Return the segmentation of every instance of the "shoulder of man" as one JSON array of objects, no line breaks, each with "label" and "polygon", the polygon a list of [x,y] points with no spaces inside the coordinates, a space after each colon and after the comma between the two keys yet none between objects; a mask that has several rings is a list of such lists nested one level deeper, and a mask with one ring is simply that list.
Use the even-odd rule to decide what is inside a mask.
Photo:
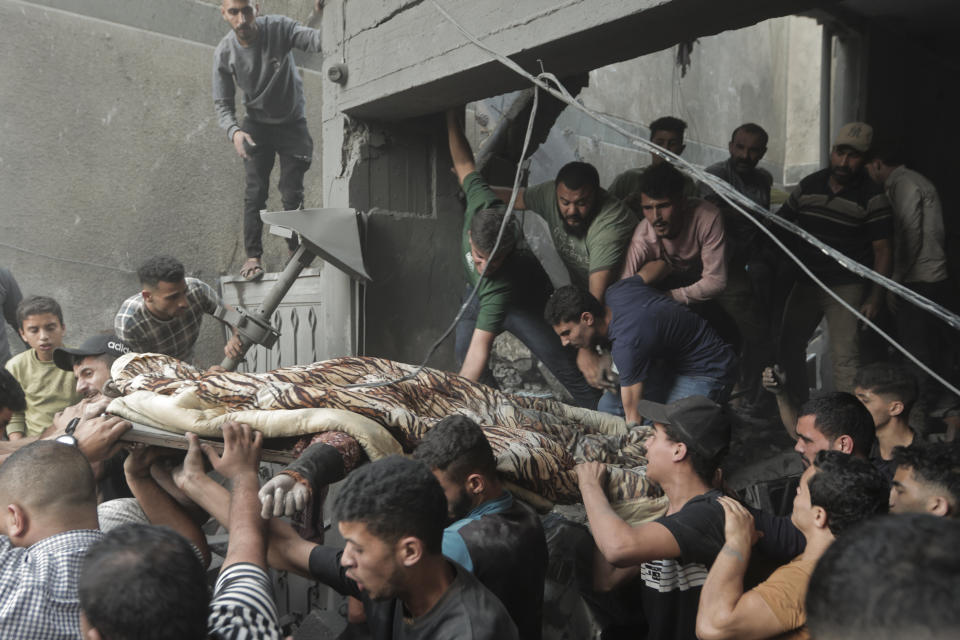
[{"label": "shoulder of man", "polygon": [[524,202],[527,208],[542,214],[548,214],[556,207],[554,205],[556,197],[556,184],[554,180],[550,180],[534,186],[526,188],[524,192]]},{"label": "shoulder of man", "polygon": [[[470,640],[494,640],[518,638],[516,627],[502,602],[473,575],[462,567],[454,563],[456,572],[455,580],[448,588],[456,590],[448,600],[451,606],[447,618],[435,637],[463,638]],[[446,636],[447,626],[451,632],[456,630],[455,635]]]},{"label": "shoulder of man", "polygon": [[678,542],[683,560],[710,564],[725,542],[724,526],[725,518],[723,508],[717,500],[722,494],[717,490],[711,490],[687,501],[678,512],[657,519],[656,521],[666,527]]}]

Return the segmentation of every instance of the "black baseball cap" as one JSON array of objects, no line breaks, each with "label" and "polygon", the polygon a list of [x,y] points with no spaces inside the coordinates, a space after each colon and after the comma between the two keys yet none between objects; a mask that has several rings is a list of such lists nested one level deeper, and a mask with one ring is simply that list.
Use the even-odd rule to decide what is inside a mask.
[{"label": "black baseball cap", "polygon": [[61,347],[54,350],[53,358],[56,365],[61,369],[72,372],[73,366],[77,359],[90,356],[108,355],[118,357],[128,353],[130,349],[126,344],[111,334],[101,334],[88,339],[78,348],[69,348]]},{"label": "black baseball cap", "polygon": [[640,414],[651,421],[671,426],[673,430],[680,433],[683,443],[708,459],[712,459],[729,446],[731,435],[731,423],[728,415],[721,406],[703,396],[690,396],[666,405],[645,400],[639,401],[637,408]]}]

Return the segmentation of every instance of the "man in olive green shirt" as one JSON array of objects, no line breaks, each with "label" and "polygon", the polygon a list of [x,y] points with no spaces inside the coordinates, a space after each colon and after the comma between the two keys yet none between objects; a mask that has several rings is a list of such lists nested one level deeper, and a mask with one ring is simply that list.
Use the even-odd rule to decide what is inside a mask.
[{"label": "man in olive green shirt", "polygon": [[[515,207],[537,213],[546,221],[555,247],[569,274],[573,284],[586,289],[602,303],[607,287],[618,279],[627,248],[638,221],[634,213],[600,187],[597,169],[585,162],[570,162],[560,169],[555,180],[518,191]],[[578,351],[577,363],[590,385],[596,388],[610,388],[610,380],[601,367],[597,353],[587,347]],[[510,195],[510,189],[494,188],[496,194],[506,201]]]},{"label": "man in olive green shirt", "polygon": [[543,320],[542,311],[552,289],[549,279],[535,256],[524,248],[516,247],[522,232],[512,220],[504,231],[495,255],[491,256],[505,214],[505,206],[476,170],[472,152],[454,113],[450,110],[447,114],[448,139],[455,172],[466,196],[466,207],[461,242],[461,255],[467,282],[467,296],[476,287],[476,295],[461,317],[456,330],[456,357],[461,364],[460,375],[495,387],[495,382],[487,366],[494,338],[506,329],[527,346],[568,390],[577,405],[592,409],[596,408],[600,393],[588,384],[576,366],[574,354],[565,350],[550,326]]}]

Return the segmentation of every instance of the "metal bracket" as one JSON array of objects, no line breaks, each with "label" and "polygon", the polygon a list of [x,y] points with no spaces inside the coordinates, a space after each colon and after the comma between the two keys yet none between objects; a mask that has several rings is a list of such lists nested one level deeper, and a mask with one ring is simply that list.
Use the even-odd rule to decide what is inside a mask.
[{"label": "metal bracket", "polygon": [[281,334],[267,322],[241,308],[229,309],[221,305],[214,316],[218,320],[235,328],[239,334],[247,338],[250,342],[261,345],[268,349],[272,348]]}]

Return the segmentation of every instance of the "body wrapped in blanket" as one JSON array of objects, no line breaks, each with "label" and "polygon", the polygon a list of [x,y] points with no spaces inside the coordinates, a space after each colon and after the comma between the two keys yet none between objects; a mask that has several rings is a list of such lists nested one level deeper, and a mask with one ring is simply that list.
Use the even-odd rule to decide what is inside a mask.
[{"label": "body wrapped in blanket", "polygon": [[650,427],[628,427],[621,418],[548,400],[510,395],[450,373],[427,368],[409,381],[377,387],[345,388],[349,385],[399,379],[415,370],[413,366],[373,357],[344,357],[306,365],[281,368],[267,373],[204,372],[166,355],[130,353],[118,359],[112,367],[113,384],[122,396],[112,401],[107,411],[133,421],[177,433],[193,432],[203,437],[219,437],[221,425],[230,419],[249,424],[269,438],[296,437],[295,454],[312,445],[333,447],[346,474],[365,460],[414,450],[426,431],[443,418],[457,413],[469,417],[482,426],[496,456],[500,473],[523,498],[541,508],[581,501],[573,467],[581,461],[602,461],[608,465],[609,477],[607,492],[611,505],[629,523],[651,520],[664,512],[667,505],[658,488],[647,481],[644,441]]}]

